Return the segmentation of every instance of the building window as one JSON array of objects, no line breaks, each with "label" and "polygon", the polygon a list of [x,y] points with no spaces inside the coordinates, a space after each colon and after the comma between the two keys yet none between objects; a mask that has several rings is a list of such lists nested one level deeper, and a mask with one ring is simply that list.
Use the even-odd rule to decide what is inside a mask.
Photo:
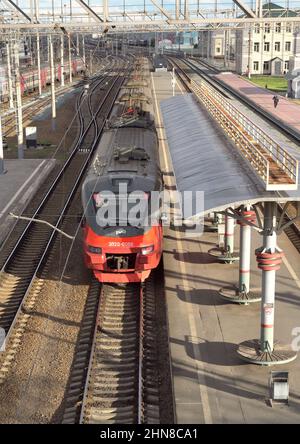
[{"label": "building window", "polygon": [[254,44],[254,52],[259,52],[259,44],[260,43],[256,42]]},{"label": "building window", "polygon": [[291,51],[291,42],[285,42],[285,51]]},{"label": "building window", "polygon": [[269,71],[269,63],[267,60],[265,63],[264,61],[263,68],[264,72]]},{"label": "building window", "polygon": [[276,52],[280,51],[280,42],[275,42],[275,51],[278,51]]},{"label": "building window", "polygon": [[270,33],[270,23],[265,23],[264,30],[265,33]]},{"label": "building window", "polygon": [[258,34],[259,32],[260,34],[260,25],[259,24],[255,24],[254,28],[254,32]]},{"label": "building window", "polygon": [[270,50],[270,43],[268,42],[264,42],[264,51],[269,52]]},{"label": "building window", "polygon": [[288,71],[289,69],[289,61],[285,61],[284,64],[284,69]]},{"label": "building window", "polygon": [[254,61],[253,64],[253,69],[254,71],[258,71],[259,69],[259,62],[258,61]]},{"label": "building window", "polygon": [[277,33],[281,33],[281,23],[276,23],[275,28],[275,32]]},{"label": "building window", "polygon": [[286,23],[286,32],[288,32],[288,33],[292,32],[292,27],[291,23]]},{"label": "building window", "polygon": [[220,47],[216,47],[216,53],[220,53],[221,52],[221,48]]}]

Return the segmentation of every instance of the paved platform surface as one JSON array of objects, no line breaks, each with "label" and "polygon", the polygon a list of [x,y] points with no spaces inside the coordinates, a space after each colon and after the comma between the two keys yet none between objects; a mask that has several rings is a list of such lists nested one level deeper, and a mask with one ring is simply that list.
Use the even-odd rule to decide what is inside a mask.
[{"label": "paved platform surface", "polygon": [[[269,135],[272,139],[278,143],[284,148],[289,148],[289,151],[297,150],[298,153],[300,149],[299,144],[287,134],[270,121],[262,117],[262,115],[256,112],[255,109],[251,108],[246,104],[240,101],[232,94],[227,91],[226,93],[229,98],[230,102],[241,112],[246,115],[250,120],[264,130],[265,133]],[[189,73],[194,80],[199,81],[199,75],[194,73]],[[300,110],[300,106],[295,104],[294,106]],[[197,65],[202,69],[204,65]],[[248,86],[250,84],[247,82]]]},{"label": "paved platform surface", "polygon": [[6,172],[4,175],[0,175],[0,247],[11,227],[16,221],[7,215],[11,212],[20,214],[46,177],[54,166],[56,160],[24,159],[22,160],[5,160],[5,168]]},{"label": "paved platform surface", "polygon": [[[182,231],[165,227],[164,248],[165,287],[166,292],[169,328],[171,362],[175,400],[176,423],[299,423],[300,413],[300,357],[290,364],[277,367],[261,367],[244,363],[237,358],[236,347],[242,341],[259,337],[260,313],[260,302],[247,306],[233,305],[219,298],[218,291],[222,286],[238,283],[238,264],[230,265],[217,264],[208,254],[208,250],[216,245],[217,235],[209,232],[198,238],[186,238]],[[278,243],[287,255],[277,276],[275,319],[275,338],[289,343],[294,339],[292,332],[295,327],[300,327],[300,256],[285,235],[281,235]],[[169,73],[156,73],[152,75],[155,92],[155,105],[158,116],[157,124],[160,143],[161,161],[167,187],[174,188],[175,184],[162,121],[159,119],[159,101],[172,95],[170,77]],[[268,380],[271,370],[288,370],[290,374],[290,405],[269,407],[266,401],[268,397]],[[261,274],[256,265],[254,249],[262,245],[261,236],[254,233],[252,242],[251,287],[255,289],[261,288]],[[238,228],[236,228],[236,245],[238,249]],[[180,92],[176,87],[176,94]],[[187,151],[188,147],[182,147]]]},{"label": "paved platform surface", "polygon": [[267,112],[273,117],[289,127],[293,128],[300,136],[300,108],[298,104],[294,104],[286,98],[279,96],[279,103],[276,109],[274,107],[273,98],[275,94],[263,88],[254,85],[250,82],[233,73],[222,73],[215,76],[225,84],[237,91],[246,98],[258,106],[258,107]]}]

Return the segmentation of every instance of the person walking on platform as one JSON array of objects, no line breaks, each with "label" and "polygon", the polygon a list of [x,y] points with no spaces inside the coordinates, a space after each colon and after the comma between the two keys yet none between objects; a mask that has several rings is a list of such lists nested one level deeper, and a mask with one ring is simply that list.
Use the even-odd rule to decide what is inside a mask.
[{"label": "person walking on platform", "polygon": [[276,108],[279,102],[279,98],[276,94],[273,98],[274,106],[274,108]]}]

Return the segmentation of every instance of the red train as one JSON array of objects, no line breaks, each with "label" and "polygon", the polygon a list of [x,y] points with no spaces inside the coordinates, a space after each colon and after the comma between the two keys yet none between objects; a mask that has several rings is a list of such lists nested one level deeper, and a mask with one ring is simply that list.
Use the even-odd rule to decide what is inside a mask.
[{"label": "red train", "polygon": [[[37,68],[33,68],[20,69],[21,90],[22,94],[33,91],[38,88],[38,75]],[[8,101],[8,84],[6,70],[4,69],[0,69],[0,100],[4,102]],[[51,76],[50,69],[49,65],[43,65],[41,68],[41,83],[43,88],[50,84],[51,80]],[[79,57],[72,60],[72,72],[74,76],[84,71],[83,60]],[[61,66],[58,64],[55,68],[55,77],[58,82],[61,78]],[[64,70],[65,74],[66,81],[68,81],[69,69],[69,65],[67,60],[65,60]]]},{"label": "red train", "polygon": [[[88,268],[92,269],[97,279],[102,282],[117,282],[122,283],[144,281],[149,275],[152,269],[156,268],[160,262],[162,251],[162,228],[159,216],[159,207],[156,213],[157,217],[153,218],[153,207],[150,203],[153,198],[153,190],[158,195],[162,189],[161,174],[158,161],[158,144],[156,132],[153,123],[148,113],[136,113],[125,119],[118,119],[104,133],[82,188],[82,201],[85,216],[83,222],[85,264]],[[139,211],[135,205],[138,201]]]}]

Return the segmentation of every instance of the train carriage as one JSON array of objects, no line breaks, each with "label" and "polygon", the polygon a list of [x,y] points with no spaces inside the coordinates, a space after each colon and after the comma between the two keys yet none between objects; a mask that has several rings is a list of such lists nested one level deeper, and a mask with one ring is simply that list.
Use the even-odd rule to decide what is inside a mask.
[{"label": "train carriage", "polygon": [[[20,74],[21,92],[22,95],[26,93],[31,92],[38,88],[38,73],[37,69],[32,67],[33,68],[26,68],[25,70],[21,70]],[[1,102],[8,102],[8,83],[6,70],[3,68],[1,68],[0,75],[0,96]],[[51,74],[49,66],[41,66],[41,82],[42,88],[44,88],[51,83]],[[72,61],[72,71],[73,75],[77,75],[83,72],[84,70],[83,62],[80,57]],[[61,78],[61,67],[58,63],[55,68],[55,77],[58,82]],[[65,76],[69,76],[69,64],[65,63],[64,70]]]},{"label": "train carriage", "polygon": [[[156,268],[160,262],[162,251],[162,228],[159,218],[152,220],[151,194],[154,190],[159,193],[162,189],[161,173],[158,163],[158,144],[156,132],[152,122],[148,116],[128,119],[128,125],[109,129],[104,132],[96,154],[82,188],[82,200],[85,217],[83,225],[84,239],[84,254],[86,266],[92,269],[97,279],[102,282],[135,282],[144,281],[149,275],[152,269]],[[145,200],[139,217],[139,222],[130,220],[130,215],[137,200],[141,201]],[[107,226],[102,217],[105,211],[109,212],[110,209],[115,209],[113,224],[107,219]],[[127,205],[124,211],[124,199]],[[113,203],[108,197],[113,198]]]}]

